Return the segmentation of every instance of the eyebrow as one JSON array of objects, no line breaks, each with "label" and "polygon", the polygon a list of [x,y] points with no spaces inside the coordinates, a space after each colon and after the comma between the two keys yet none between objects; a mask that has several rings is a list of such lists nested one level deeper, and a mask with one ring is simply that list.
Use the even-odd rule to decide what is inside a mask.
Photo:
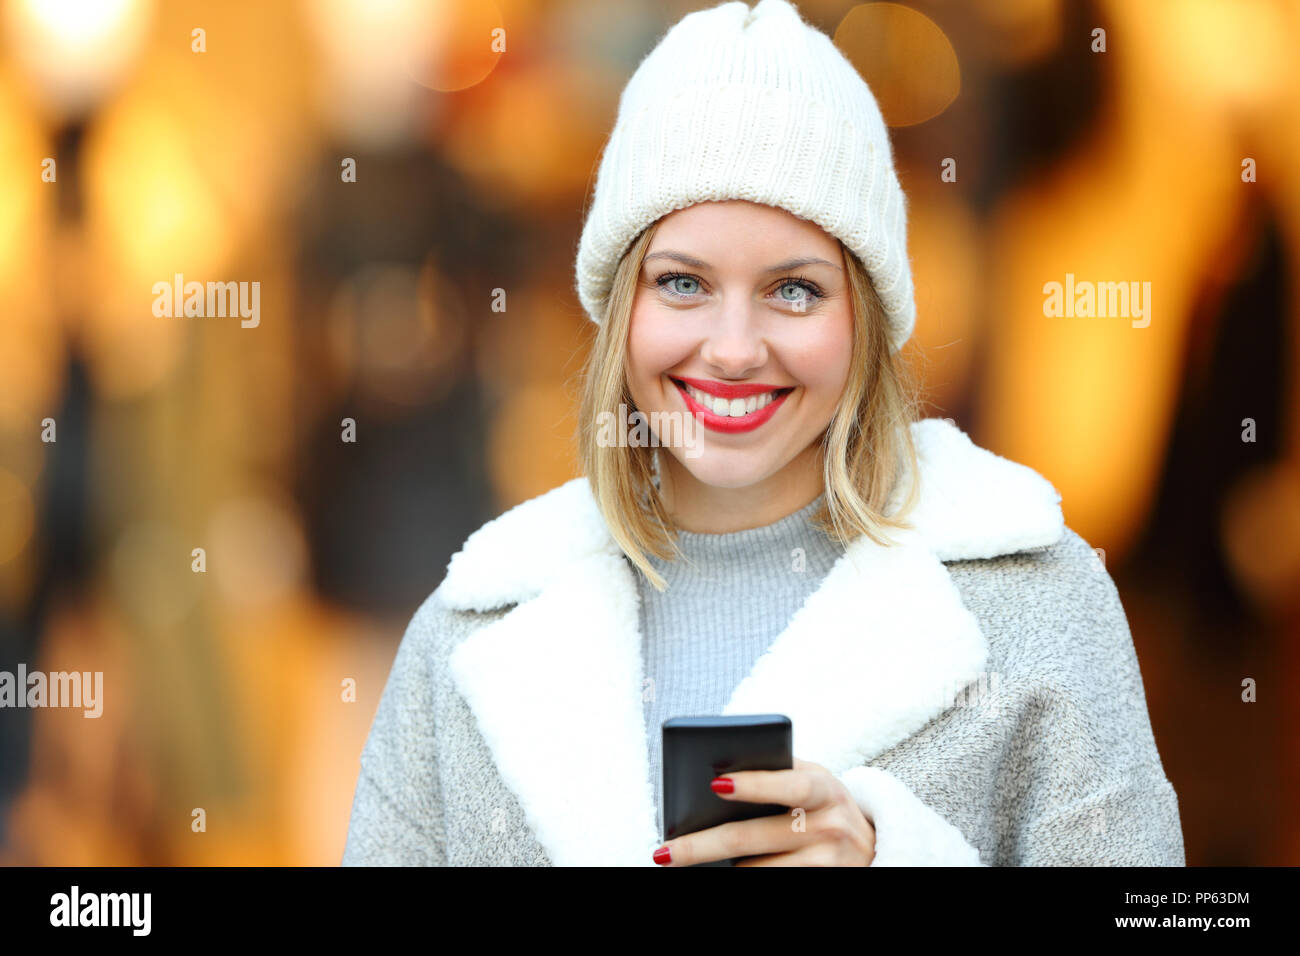
[{"label": "eyebrow", "polygon": [[[786,272],[810,265],[826,265],[843,272],[842,267],[818,257],[802,257],[788,260],[769,267],[764,271],[768,273]],[[659,258],[675,260],[691,267],[703,270],[707,270],[713,268],[710,264],[702,260],[684,253],[670,250],[661,250],[645,256],[644,262]]]}]

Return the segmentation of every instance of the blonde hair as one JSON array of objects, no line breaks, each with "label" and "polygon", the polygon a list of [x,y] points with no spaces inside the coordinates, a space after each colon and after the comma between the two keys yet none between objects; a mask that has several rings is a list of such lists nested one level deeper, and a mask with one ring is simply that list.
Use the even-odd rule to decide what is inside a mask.
[{"label": "blonde hair", "polygon": [[[813,518],[814,525],[844,546],[861,534],[882,545],[892,544],[884,532],[889,528],[910,529],[904,518],[917,502],[917,483],[909,480],[905,497],[891,515],[883,513],[904,467],[914,475],[918,464],[909,426],[918,418],[918,399],[910,367],[889,349],[884,308],[861,261],[841,243],[853,315],[853,349],[848,380],[822,441],[825,499]],[[619,262],[581,378],[578,429],[579,458],[597,504],[612,535],[632,563],[662,592],[667,584],[646,557],[647,552],[666,559],[677,556],[676,533],[654,482],[656,448],[597,440],[602,412],[620,422],[619,405],[635,409],[626,378],[626,356],[632,309],[643,260],[659,222],[641,232]]]}]

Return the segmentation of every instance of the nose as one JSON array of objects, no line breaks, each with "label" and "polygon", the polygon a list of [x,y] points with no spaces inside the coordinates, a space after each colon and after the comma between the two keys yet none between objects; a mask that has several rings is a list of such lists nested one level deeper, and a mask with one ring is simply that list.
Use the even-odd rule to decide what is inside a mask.
[{"label": "nose", "polygon": [[714,369],[719,378],[743,378],[747,374],[764,366],[768,360],[767,344],[757,321],[748,303],[743,301],[730,305],[724,305],[712,322],[700,350],[701,358]]}]

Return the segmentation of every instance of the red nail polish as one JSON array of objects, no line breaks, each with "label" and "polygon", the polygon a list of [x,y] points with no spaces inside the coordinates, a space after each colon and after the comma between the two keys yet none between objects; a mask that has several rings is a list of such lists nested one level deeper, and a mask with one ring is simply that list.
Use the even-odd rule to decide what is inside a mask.
[{"label": "red nail polish", "polygon": [[656,850],[653,855],[653,859],[656,864],[665,865],[671,862],[671,852],[668,847],[664,846]]},{"label": "red nail polish", "polygon": [[712,790],[716,793],[734,793],[734,780],[724,777],[720,777],[712,780],[710,785]]}]

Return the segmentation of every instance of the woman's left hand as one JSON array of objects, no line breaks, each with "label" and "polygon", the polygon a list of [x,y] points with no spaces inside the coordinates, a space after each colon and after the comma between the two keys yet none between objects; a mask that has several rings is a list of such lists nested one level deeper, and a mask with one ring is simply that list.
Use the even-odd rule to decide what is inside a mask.
[{"label": "woman's left hand", "polygon": [[655,856],[662,865],[681,866],[741,857],[736,866],[869,866],[875,856],[875,831],[843,784],[823,766],[796,758],[792,770],[734,772],[723,777],[734,783],[734,792],[717,794],[720,799],[781,805],[802,810],[802,814],[774,815],[727,823],[684,835],[665,844],[670,856],[664,861],[662,847]]}]

